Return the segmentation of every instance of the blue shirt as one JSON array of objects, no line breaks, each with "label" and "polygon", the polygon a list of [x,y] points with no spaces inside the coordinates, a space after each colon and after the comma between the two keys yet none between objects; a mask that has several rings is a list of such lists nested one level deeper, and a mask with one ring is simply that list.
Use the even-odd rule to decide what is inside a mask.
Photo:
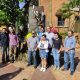
[{"label": "blue shirt", "polygon": [[38,40],[39,42],[41,38],[44,33],[45,32],[39,32],[38,35]]},{"label": "blue shirt", "polygon": [[64,44],[64,48],[70,48],[71,49],[76,47],[76,40],[74,36],[70,37],[67,36],[65,39]]}]

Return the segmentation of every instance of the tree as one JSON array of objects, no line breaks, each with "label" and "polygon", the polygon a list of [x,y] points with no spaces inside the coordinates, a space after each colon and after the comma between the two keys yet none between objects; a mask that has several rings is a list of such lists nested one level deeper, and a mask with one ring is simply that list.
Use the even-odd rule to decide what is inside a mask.
[{"label": "tree", "polygon": [[73,14],[75,13],[70,10],[76,7],[80,7],[80,0],[69,0],[69,2],[68,3],[64,3],[62,7],[62,8],[57,11],[56,15],[60,15],[59,14],[64,18],[68,18],[69,20],[69,25],[70,27],[68,28],[75,29],[73,28],[74,24],[70,26],[70,18],[72,14]]},{"label": "tree", "polygon": [[[38,4],[38,0],[0,0],[0,25],[1,23],[6,24],[11,24],[15,25],[18,30],[18,26],[22,25],[23,27],[24,25],[24,30],[26,30],[27,33],[28,29],[28,26],[27,28],[28,20],[28,16],[29,6],[35,5],[36,7]],[[25,8],[20,9],[19,6],[19,2],[23,2],[24,1],[26,3],[24,7]],[[25,28],[26,28],[27,29],[25,29]],[[25,32],[26,31],[24,31],[24,32]]]},{"label": "tree", "polygon": [[67,3],[64,3],[61,9],[57,11],[57,13],[60,12],[64,18],[69,18],[73,13],[71,11],[72,8],[79,7],[80,5],[80,0],[71,0]]},{"label": "tree", "polygon": [[8,17],[7,17],[5,12],[0,10],[0,23],[2,23],[3,24],[8,22]]}]

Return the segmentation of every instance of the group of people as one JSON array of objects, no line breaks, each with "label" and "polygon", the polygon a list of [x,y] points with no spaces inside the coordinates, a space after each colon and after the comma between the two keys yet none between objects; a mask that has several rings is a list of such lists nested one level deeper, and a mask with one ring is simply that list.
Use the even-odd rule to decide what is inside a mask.
[{"label": "group of people", "polygon": [[56,70],[59,70],[61,66],[60,61],[60,56],[62,51],[64,54],[64,69],[61,70],[65,70],[63,71],[68,70],[68,65],[70,61],[70,72],[71,70],[70,74],[73,75],[74,71],[74,58],[75,54],[76,40],[73,34],[73,31],[71,30],[68,31],[68,35],[66,37],[64,41],[63,40],[57,31],[58,30],[54,30],[52,33],[51,28],[52,27],[47,27],[45,31],[42,25],[40,25],[39,28],[39,30],[37,34],[35,31],[32,31],[32,35],[28,40],[27,38],[28,52],[28,65],[26,66],[30,66],[31,64],[31,59],[32,57],[30,56],[33,56],[34,67],[37,68],[37,57],[36,59],[37,55],[36,57],[38,51],[40,52],[38,53],[40,57],[41,61],[40,63],[41,65],[40,71],[41,71],[45,72],[47,68],[47,67],[51,61],[50,56],[54,57],[53,58],[53,62],[52,62],[54,66],[55,71]]},{"label": "group of people", "polygon": [[[61,37],[56,29],[49,27],[45,28],[47,29],[45,31],[44,28],[42,25],[38,25],[40,26],[37,28],[39,28],[38,32],[34,31],[32,31],[32,36],[30,38],[26,39],[28,50],[27,49],[28,57],[28,62],[27,66],[30,66],[31,64],[32,57],[33,55],[33,59],[34,67],[37,68],[38,64],[37,52],[39,54],[41,67],[40,70],[41,71],[45,72],[47,68],[47,67],[51,62],[51,57],[52,59],[52,64],[54,65],[54,69],[57,70],[59,70],[61,66],[60,61],[60,56],[62,51],[64,54],[64,69],[62,70],[66,70],[68,69],[68,65],[70,61],[70,69],[71,73],[69,74],[73,75],[74,71],[74,58],[75,54],[76,40],[73,34],[73,31],[71,30],[68,31],[68,35],[66,37],[64,41],[63,41],[62,37]],[[15,33],[15,29],[12,27],[10,27],[9,30],[6,30],[6,28],[3,28],[0,36],[1,42],[2,59],[2,63],[10,62],[11,60],[12,64],[15,60],[17,47],[19,47],[19,42],[23,42],[24,38],[23,40],[23,36],[21,40],[19,40],[19,35]]]}]

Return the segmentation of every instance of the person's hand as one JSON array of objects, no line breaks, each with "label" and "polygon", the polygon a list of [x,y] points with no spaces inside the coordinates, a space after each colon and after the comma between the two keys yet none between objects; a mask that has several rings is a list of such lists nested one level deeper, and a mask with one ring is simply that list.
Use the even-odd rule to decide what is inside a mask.
[{"label": "person's hand", "polygon": [[35,48],[35,51],[39,50],[37,49],[39,48]]},{"label": "person's hand", "polygon": [[19,44],[17,44],[17,47],[19,47]]},{"label": "person's hand", "polygon": [[60,50],[58,50],[58,53],[60,53]]},{"label": "person's hand", "polygon": [[68,52],[69,50],[69,48],[65,48],[65,52]]},{"label": "person's hand", "polygon": [[60,51],[64,51],[65,50],[63,46],[60,50]]}]

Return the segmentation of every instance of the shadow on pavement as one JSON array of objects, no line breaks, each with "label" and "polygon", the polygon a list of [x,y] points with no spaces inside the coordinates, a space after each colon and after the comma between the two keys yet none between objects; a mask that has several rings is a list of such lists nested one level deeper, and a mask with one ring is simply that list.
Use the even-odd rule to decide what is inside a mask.
[{"label": "shadow on pavement", "polygon": [[5,64],[0,63],[0,68],[2,68],[8,65],[9,65],[9,63],[5,63]]},{"label": "shadow on pavement", "polygon": [[10,80],[19,74],[23,69],[19,68],[18,70],[10,73],[6,73],[6,74],[0,76],[0,80]]},{"label": "shadow on pavement", "polygon": [[[75,70],[78,68],[80,61],[79,57],[75,57]],[[80,68],[79,71],[80,73]]]}]

